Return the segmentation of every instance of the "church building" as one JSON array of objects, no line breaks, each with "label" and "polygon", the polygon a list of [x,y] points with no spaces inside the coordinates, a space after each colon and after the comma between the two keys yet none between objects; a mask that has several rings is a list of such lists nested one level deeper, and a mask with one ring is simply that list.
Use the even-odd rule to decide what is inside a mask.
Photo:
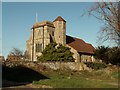
[{"label": "church building", "polygon": [[75,62],[90,61],[94,62],[92,61],[94,61],[93,55],[94,57],[94,50],[95,50],[93,46],[91,44],[87,43],[81,39],[74,37],[66,35],[66,21],[60,16],[58,16],[53,22],[49,21],[36,22],[33,26],[32,28],[32,32],[29,38],[26,43],[27,43],[27,45],[26,52],[29,57],[29,60],[36,61],[37,61],[37,56],[39,56],[43,53],[41,53],[46,46],[47,45],[52,42],[55,42],[59,44],[59,43],[67,47],[70,47],[71,48],[71,52],[75,53],[73,55],[74,59],[75,57]]}]

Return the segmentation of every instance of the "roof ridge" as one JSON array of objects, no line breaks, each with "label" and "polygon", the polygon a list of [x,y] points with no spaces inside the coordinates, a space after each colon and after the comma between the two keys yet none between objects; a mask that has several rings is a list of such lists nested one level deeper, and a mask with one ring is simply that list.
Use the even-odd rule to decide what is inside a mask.
[{"label": "roof ridge", "polygon": [[59,16],[52,22],[58,21],[62,21],[67,22],[60,16]]}]

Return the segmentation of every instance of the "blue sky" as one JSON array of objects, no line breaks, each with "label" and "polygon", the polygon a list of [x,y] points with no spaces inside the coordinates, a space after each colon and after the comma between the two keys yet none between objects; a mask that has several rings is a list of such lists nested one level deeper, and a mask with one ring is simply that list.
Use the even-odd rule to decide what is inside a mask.
[{"label": "blue sky", "polygon": [[31,31],[30,29],[35,22],[36,12],[38,13],[38,20],[39,22],[45,20],[53,21],[57,16],[61,16],[66,20],[67,26],[67,34],[72,36],[80,38],[87,42],[92,44],[93,46],[97,46],[97,42],[96,44],[99,29],[102,25],[98,20],[93,17],[88,17],[87,15],[83,17],[81,17],[81,14],[95,3],[93,2],[70,2],[59,3],[45,2],[47,3],[39,2],[34,2],[36,3],[30,2],[21,2],[17,3],[9,2],[3,2],[2,5],[2,42],[3,46],[2,47],[3,51],[2,54],[6,57],[9,53],[14,47],[18,48],[24,51],[26,48],[26,40],[29,38]]},{"label": "blue sky", "polygon": [[[103,2],[103,0],[1,0],[3,2]],[[104,0],[106,2],[110,2],[108,1],[115,2],[120,1],[118,0]]]}]

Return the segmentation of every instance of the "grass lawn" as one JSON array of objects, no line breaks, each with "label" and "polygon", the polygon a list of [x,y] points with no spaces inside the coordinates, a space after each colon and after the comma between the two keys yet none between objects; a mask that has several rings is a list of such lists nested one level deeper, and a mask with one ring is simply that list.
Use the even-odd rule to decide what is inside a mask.
[{"label": "grass lawn", "polygon": [[[3,77],[2,75],[3,82],[3,86],[11,87],[12,86],[16,86],[16,84],[16,83],[19,84],[20,82],[20,85],[17,85],[17,86],[21,86],[21,83],[24,85],[21,87],[41,87],[63,88],[118,88],[118,69],[114,69],[106,70],[107,69],[99,70],[92,70],[91,72],[89,71],[81,71],[77,72],[69,70],[61,70],[55,71],[47,69],[46,70],[38,71],[33,70],[33,69],[22,66],[17,66],[9,68],[9,67],[2,66],[2,70]],[[25,82],[30,83],[27,86],[23,83],[27,83]],[[120,77],[119,78],[120,80]],[[9,81],[11,82],[8,82]]]},{"label": "grass lawn", "polygon": [[[90,72],[86,71],[77,72],[65,71],[48,71],[46,72],[42,72],[42,74],[50,78],[51,79],[46,79],[38,81],[33,81],[33,84],[36,85],[45,85],[50,86],[54,88],[118,88],[118,79],[119,78],[115,77],[114,78],[115,74],[116,73],[112,73],[111,75],[108,75],[106,74],[102,71],[94,71]],[[112,74],[114,75],[112,77]]]}]

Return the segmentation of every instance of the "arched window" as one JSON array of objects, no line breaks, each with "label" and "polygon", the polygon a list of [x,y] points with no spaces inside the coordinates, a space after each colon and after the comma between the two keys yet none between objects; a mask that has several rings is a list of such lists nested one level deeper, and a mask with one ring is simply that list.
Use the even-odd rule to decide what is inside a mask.
[{"label": "arched window", "polygon": [[36,52],[42,52],[42,44],[37,43],[36,46]]},{"label": "arched window", "polygon": [[54,36],[54,31],[52,31],[52,36]]}]

